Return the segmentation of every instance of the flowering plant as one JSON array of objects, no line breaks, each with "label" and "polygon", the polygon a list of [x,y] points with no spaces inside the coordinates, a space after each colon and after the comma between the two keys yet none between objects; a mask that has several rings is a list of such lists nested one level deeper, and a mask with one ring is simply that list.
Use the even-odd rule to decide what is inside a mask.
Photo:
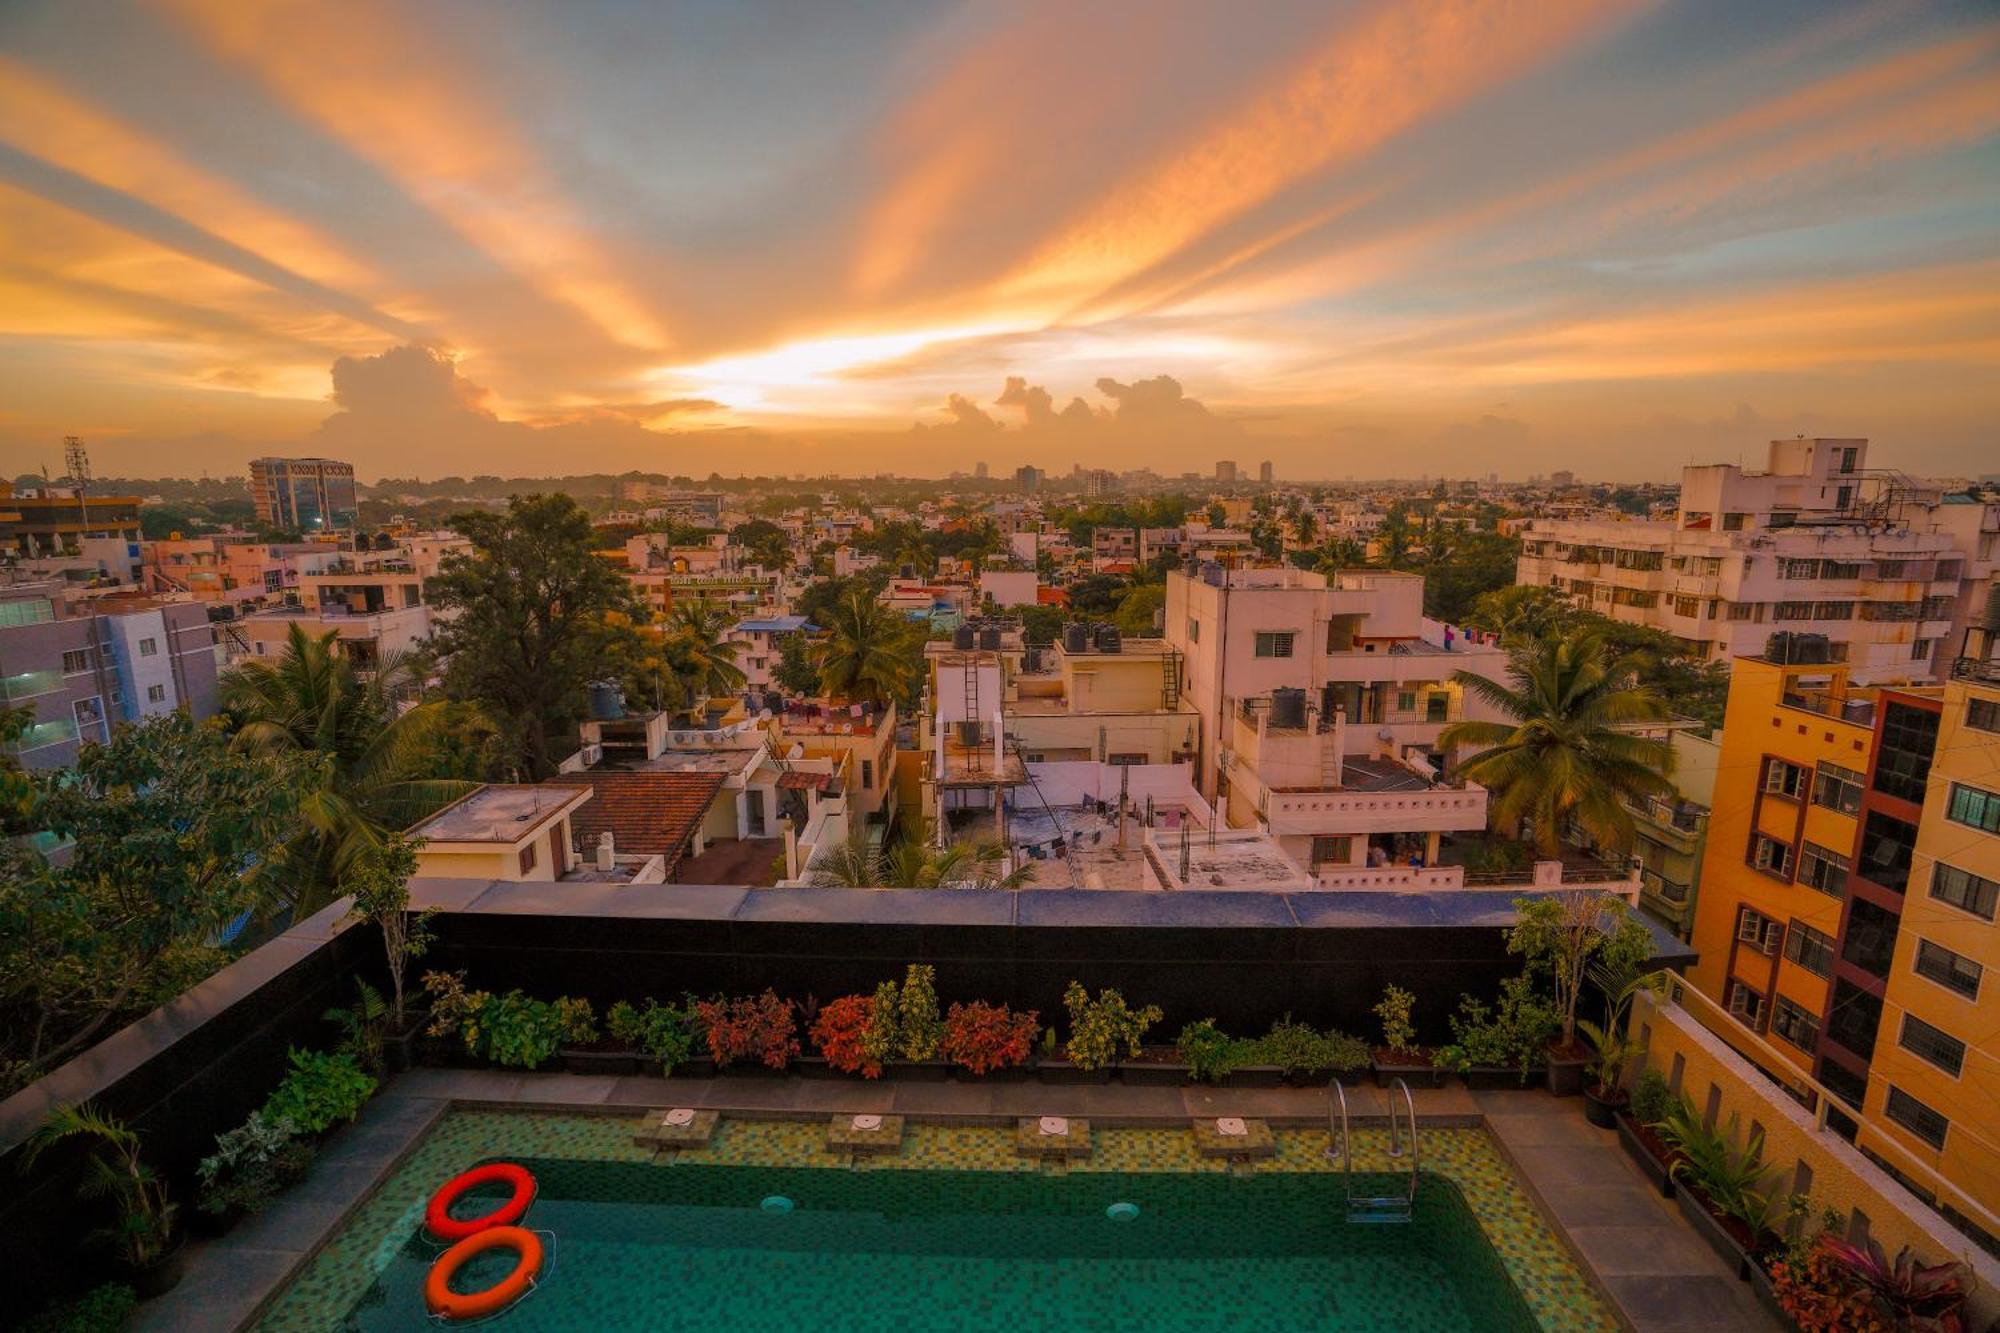
[{"label": "flowering plant", "polygon": [[768,989],[759,996],[697,1001],[695,1006],[696,1018],[705,1035],[711,1057],[719,1069],[738,1061],[756,1060],[773,1069],[783,1069],[802,1049],[796,1035],[797,1020],[794,1006]]},{"label": "flowering plant", "polygon": [[846,1073],[858,1072],[870,1079],[880,1077],[883,1068],[880,1060],[870,1055],[865,1040],[876,1003],[873,996],[851,995],[828,1002],[821,1008],[810,1029],[813,1044],[832,1069]]},{"label": "flowering plant", "polygon": [[1031,1054],[1040,1027],[1036,1011],[1014,1012],[1007,1005],[975,1004],[953,1004],[947,1014],[940,1050],[945,1057],[979,1075],[1025,1063]]}]

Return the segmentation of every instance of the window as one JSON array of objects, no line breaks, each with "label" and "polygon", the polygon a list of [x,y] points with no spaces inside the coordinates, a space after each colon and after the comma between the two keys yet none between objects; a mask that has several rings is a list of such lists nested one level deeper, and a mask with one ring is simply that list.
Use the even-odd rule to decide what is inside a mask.
[{"label": "window", "polygon": [[1898,915],[1858,897],[1851,903],[1843,938],[1842,955],[1845,961],[1877,977],[1887,977],[1900,921]]},{"label": "window", "polygon": [[[1866,1094],[1866,1077],[1853,1072],[1845,1065],[1834,1060],[1823,1058],[1819,1062],[1816,1076],[1819,1082],[1850,1106],[1858,1110],[1863,1106]],[[1846,1131],[1846,1136],[1852,1139],[1852,1131]]]},{"label": "window", "polygon": [[1884,1105],[1884,1112],[1887,1117],[1935,1148],[1943,1148],[1949,1125],[1949,1119],[1897,1087],[1891,1086]]},{"label": "window", "polygon": [[1693,596],[1684,596],[1676,595],[1673,600],[1673,610],[1675,614],[1685,617],[1692,618],[1698,617],[1700,610],[1700,599]]},{"label": "window", "polygon": [[1414,691],[1404,690],[1397,693],[1397,708],[1399,712],[1406,713],[1414,712],[1416,705],[1416,696]]},{"label": "window", "polygon": [[1952,783],[1946,817],[1956,822],[1991,833],[2000,833],[2000,795],[1957,783]]},{"label": "window", "polygon": [[1759,1025],[1762,1017],[1764,1002],[1763,996],[1738,980],[1731,979],[1726,989],[1725,1005],[1728,1011],[1753,1028]]},{"label": "window", "polygon": [[1749,517],[1747,513],[1736,512],[1722,514],[1722,530],[1729,531],[1740,531],[1745,529]]},{"label": "window", "polygon": [[1874,772],[1873,785],[1876,790],[1905,801],[1919,803],[1923,801],[1939,726],[1939,713],[1890,701],[1884,711],[1881,744]]},{"label": "window", "polygon": [[1821,560],[1819,577],[1823,579],[1850,579],[1859,578],[1862,573],[1862,563],[1830,560]]},{"label": "window", "polygon": [[1808,785],[1808,769],[1778,758],[1767,758],[1764,779],[1764,790],[1768,793],[1796,800],[1803,798]]},{"label": "window", "polygon": [[1254,656],[1258,658],[1289,658],[1293,656],[1293,651],[1295,636],[1293,632],[1257,632],[1254,637]]},{"label": "window", "polygon": [[1753,834],[1748,862],[1756,868],[1781,879],[1790,879],[1791,847],[1760,832]]},{"label": "window", "polygon": [[1819,563],[1816,559],[1787,558],[1779,560],[1779,578],[1787,580],[1809,580],[1818,577]]},{"label": "window", "polygon": [[1142,752],[1134,752],[1120,753],[1114,752],[1107,754],[1106,763],[1112,766],[1120,766],[1131,767],[1142,766],[1147,763],[1147,755]]},{"label": "window", "polygon": [[1864,778],[1860,772],[1828,763],[1821,763],[1816,770],[1812,799],[1814,804],[1849,814],[1858,812]]},{"label": "window", "polygon": [[1928,940],[1919,940],[1912,968],[1919,975],[1971,999],[1977,999],[1983,972],[1981,964]]},{"label": "window", "polygon": [[1795,920],[1791,923],[1785,939],[1784,957],[1821,977],[1830,976],[1834,957],[1834,939],[1825,933]]},{"label": "window", "polygon": [[1774,605],[1773,621],[1807,621],[1813,618],[1815,604],[1810,601],[1780,601]]},{"label": "window", "polygon": [[158,650],[157,641],[153,638],[149,637],[138,640],[138,656],[143,657],[148,657],[156,655]]},{"label": "window", "polygon": [[1311,864],[1314,868],[1328,864],[1350,864],[1352,859],[1351,853],[1352,839],[1348,836],[1314,836],[1311,845]]},{"label": "window", "polygon": [[1865,877],[1881,887],[1900,893],[1905,889],[1917,833],[1915,826],[1878,811],[1870,811],[1862,832],[1858,869]]},{"label": "window", "polygon": [[864,789],[873,789],[873,765],[871,760],[863,759],[860,764],[861,776],[861,784]]},{"label": "window", "polygon": [[1730,603],[1728,610],[1728,619],[1736,622],[1753,621],[1762,621],[1762,604],[1753,602]]},{"label": "window", "polygon": [[1198,643],[1200,638],[1200,623],[1197,619],[1190,617],[1187,622],[1187,635],[1190,642]]},{"label": "window", "polygon": [[1782,923],[1765,916],[1754,909],[1745,906],[1739,908],[1737,923],[1737,936],[1738,940],[1767,954],[1775,954],[1778,950],[1784,930]]},{"label": "window", "polygon": [[1823,601],[1814,604],[1813,620],[1852,620],[1854,613],[1854,603],[1849,601]]},{"label": "window", "polygon": [[1914,661],[1930,661],[1934,641],[1930,640],[1918,639],[1911,644],[1910,659]]},{"label": "window", "polygon": [[1983,731],[2000,733],[2000,699],[1975,698],[1968,698],[1964,722],[1967,727]]},{"label": "window", "polygon": [[537,864],[537,844],[531,841],[521,849],[518,858],[518,864],[519,872],[524,875],[533,871]]},{"label": "window", "polygon": [[1786,997],[1780,996],[1774,1002],[1770,1029],[1773,1034],[1803,1050],[1811,1051],[1816,1047],[1819,1030],[1819,1020],[1816,1016]]},{"label": "window", "polygon": [[1846,447],[1841,450],[1839,468],[1839,472],[1843,474],[1849,474],[1855,471],[1859,452],[1858,447]]},{"label": "window", "polygon": [[93,653],[91,649],[65,650],[62,655],[62,672],[66,675],[85,673],[93,668]]},{"label": "window", "polygon": [[160,703],[165,701],[165,686],[161,684],[154,684],[147,687],[147,698],[149,703]]},{"label": "window", "polygon": [[1931,897],[1989,921],[1995,920],[1996,904],[2000,904],[2000,884],[1942,862],[1934,864],[1930,890]]},{"label": "window", "polygon": [[1848,859],[1809,841],[1804,843],[1799,859],[1797,882],[1836,898],[1842,897],[1849,867]]},{"label": "window", "polygon": [[1898,1043],[1907,1050],[1955,1077],[1961,1074],[1966,1050],[1966,1044],[1914,1015],[1905,1013]]},{"label": "window", "polygon": [[1880,998],[1845,980],[1836,983],[1828,1009],[1825,1027],[1827,1037],[1864,1060],[1871,1059],[1879,1026],[1882,1003]]}]

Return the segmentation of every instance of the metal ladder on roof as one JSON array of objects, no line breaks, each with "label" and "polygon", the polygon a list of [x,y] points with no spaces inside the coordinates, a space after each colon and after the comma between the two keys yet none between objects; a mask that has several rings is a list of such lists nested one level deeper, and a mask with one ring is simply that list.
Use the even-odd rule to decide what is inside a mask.
[{"label": "metal ladder on roof", "polygon": [[1409,1223],[1413,1218],[1420,1156],[1413,1096],[1403,1078],[1396,1079],[1389,1098],[1390,1157],[1400,1159],[1406,1155],[1396,1100],[1399,1092],[1408,1122],[1408,1168],[1406,1188],[1402,1194],[1376,1196],[1355,1194],[1347,1106],[1344,1090],[1337,1078],[1330,1085],[1328,1159],[1342,1162],[1347,1219],[1350,1224]]}]

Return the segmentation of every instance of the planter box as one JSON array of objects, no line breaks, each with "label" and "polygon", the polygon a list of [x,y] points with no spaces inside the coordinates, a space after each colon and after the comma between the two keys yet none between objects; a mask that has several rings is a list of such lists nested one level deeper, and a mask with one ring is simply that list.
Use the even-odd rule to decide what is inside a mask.
[{"label": "planter box", "polygon": [[717,1070],[712,1057],[700,1055],[691,1058],[674,1070],[673,1076],[703,1078],[710,1078],[716,1076]]},{"label": "planter box", "polygon": [[1398,1078],[1402,1079],[1414,1090],[1420,1088],[1438,1088],[1443,1086],[1446,1071],[1432,1064],[1414,1065],[1376,1064],[1373,1068],[1375,1084],[1384,1089],[1392,1088]]},{"label": "planter box", "polygon": [[1620,1113],[1615,1117],[1619,1140],[1629,1156],[1638,1164],[1649,1180],[1653,1182],[1663,1198],[1671,1198],[1677,1193],[1668,1164],[1656,1156],[1640,1135],[1635,1122],[1628,1113]]},{"label": "planter box", "polygon": [[1086,1070],[1080,1069],[1066,1059],[1044,1059],[1037,1067],[1041,1083],[1055,1085],[1095,1085],[1109,1083],[1112,1073],[1111,1069]]},{"label": "planter box", "polygon": [[1572,1059],[1551,1057],[1546,1062],[1547,1088],[1553,1095],[1566,1097],[1582,1095],[1585,1081],[1585,1071],[1589,1062],[1587,1058]]},{"label": "planter box", "polygon": [[892,1081],[938,1083],[946,1082],[953,1066],[947,1061],[934,1059],[923,1061],[890,1061],[885,1064],[883,1077]]},{"label": "planter box", "polygon": [[1120,1082],[1129,1086],[1183,1086],[1194,1081],[1187,1065],[1165,1061],[1143,1061],[1120,1064],[1118,1073]]},{"label": "planter box", "polygon": [[586,1048],[565,1048],[558,1053],[568,1073],[580,1075],[611,1075],[622,1076],[637,1073],[639,1066],[639,1054],[629,1050],[597,1050]]},{"label": "planter box", "polygon": [[383,1058],[386,1071],[392,1074],[405,1072],[425,1062],[424,1051],[425,1043],[432,1040],[425,1035],[425,1029],[430,1020],[429,1012],[419,1015],[411,1014],[406,1030],[398,1034],[385,1034],[383,1040]]},{"label": "planter box", "polygon": [[973,1084],[998,1083],[1021,1083],[1029,1081],[1035,1074],[1035,1066],[1031,1062],[996,1069],[982,1075],[973,1073],[968,1069],[955,1064],[949,1067],[950,1081]]},{"label": "planter box", "polygon": [[1524,1072],[1516,1067],[1475,1065],[1464,1072],[1467,1088],[1474,1090],[1500,1090],[1529,1088],[1543,1086],[1547,1074],[1546,1067],[1537,1066]]},{"label": "planter box", "polygon": [[1241,1088],[1272,1088],[1283,1086],[1284,1072],[1279,1066],[1242,1066],[1225,1074],[1221,1080],[1222,1086]]},{"label": "planter box", "polygon": [[846,1077],[848,1076],[832,1069],[824,1057],[801,1055],[793,1059],[790,1066],[790,1072],[801,1078],[824,1079]]},{"label": "planter box", "polygon": [[[785,1077],[789,1071],[789,1065],[785,1068],[772,1068],[759,1059],[735,1060],[728,1065],[714,1070],[717,1074],[727,1077],[775,1078]],[[796,1056],[791,1063],[796,1063]]]},{"label": "planter box", "polygon": [[1758,1302],[1772,1317],[1779,1328],[1787,1330],[1796,1330],[1798,1326],[1779,1301],[1773,1282],[1763,1263],[1753,1257],[1748,1266],[1748,1278]]},{"label": "planter box", "polygon": [[1741,1279],[1747,1279],[1749,1262],[1745,1250],[1692,1189],[1677,1190],[1675,1197],[1682,1213],[1691,1226]]}]

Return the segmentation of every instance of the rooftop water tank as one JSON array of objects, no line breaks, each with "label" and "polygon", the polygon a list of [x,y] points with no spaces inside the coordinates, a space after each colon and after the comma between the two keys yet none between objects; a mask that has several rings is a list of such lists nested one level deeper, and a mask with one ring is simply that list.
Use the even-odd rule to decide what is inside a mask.
[{"label": "rooftop water tank", "polygon": [[978,630],[978,645],[981,649],[990,650],[998,650],[1001,645],[1001,631],[997,626],[985,625]]},{"label": "rooftop water tank", "polygon": [[1063,645],[1066,652],[1073,654],[1087,652],[1089,642],[1089,627],[1081,622],[1071,622],[1064,627]]},{"label": "rooftop water tank", "polygon": [[1122,635],[1118,628],[1111,624],[1104,624],[1097,627],[1096,634],[1096,647],[1099,652],[1107,654],[1116,654],[1122,651]]},{"label": "rooftop water tank", "polygon": [[622,692],[617,682],[610,680],[592,681],[589,686],[589,714],[592,719],[600,721],[617,720],[624,716]]},{"label": "rooftop water tank", "polygon": [[959,625],[953,632],[953,647],[957,650],[971,650],[975,645],[975,630],[969,623]]},{"label": "rooftop water tank", "polygon": [[1292,687],[1278,687],[1271,692],[1270,724],[1274,729],[1304,730],[1306,722],[1306,693],[1303,689]]}]

